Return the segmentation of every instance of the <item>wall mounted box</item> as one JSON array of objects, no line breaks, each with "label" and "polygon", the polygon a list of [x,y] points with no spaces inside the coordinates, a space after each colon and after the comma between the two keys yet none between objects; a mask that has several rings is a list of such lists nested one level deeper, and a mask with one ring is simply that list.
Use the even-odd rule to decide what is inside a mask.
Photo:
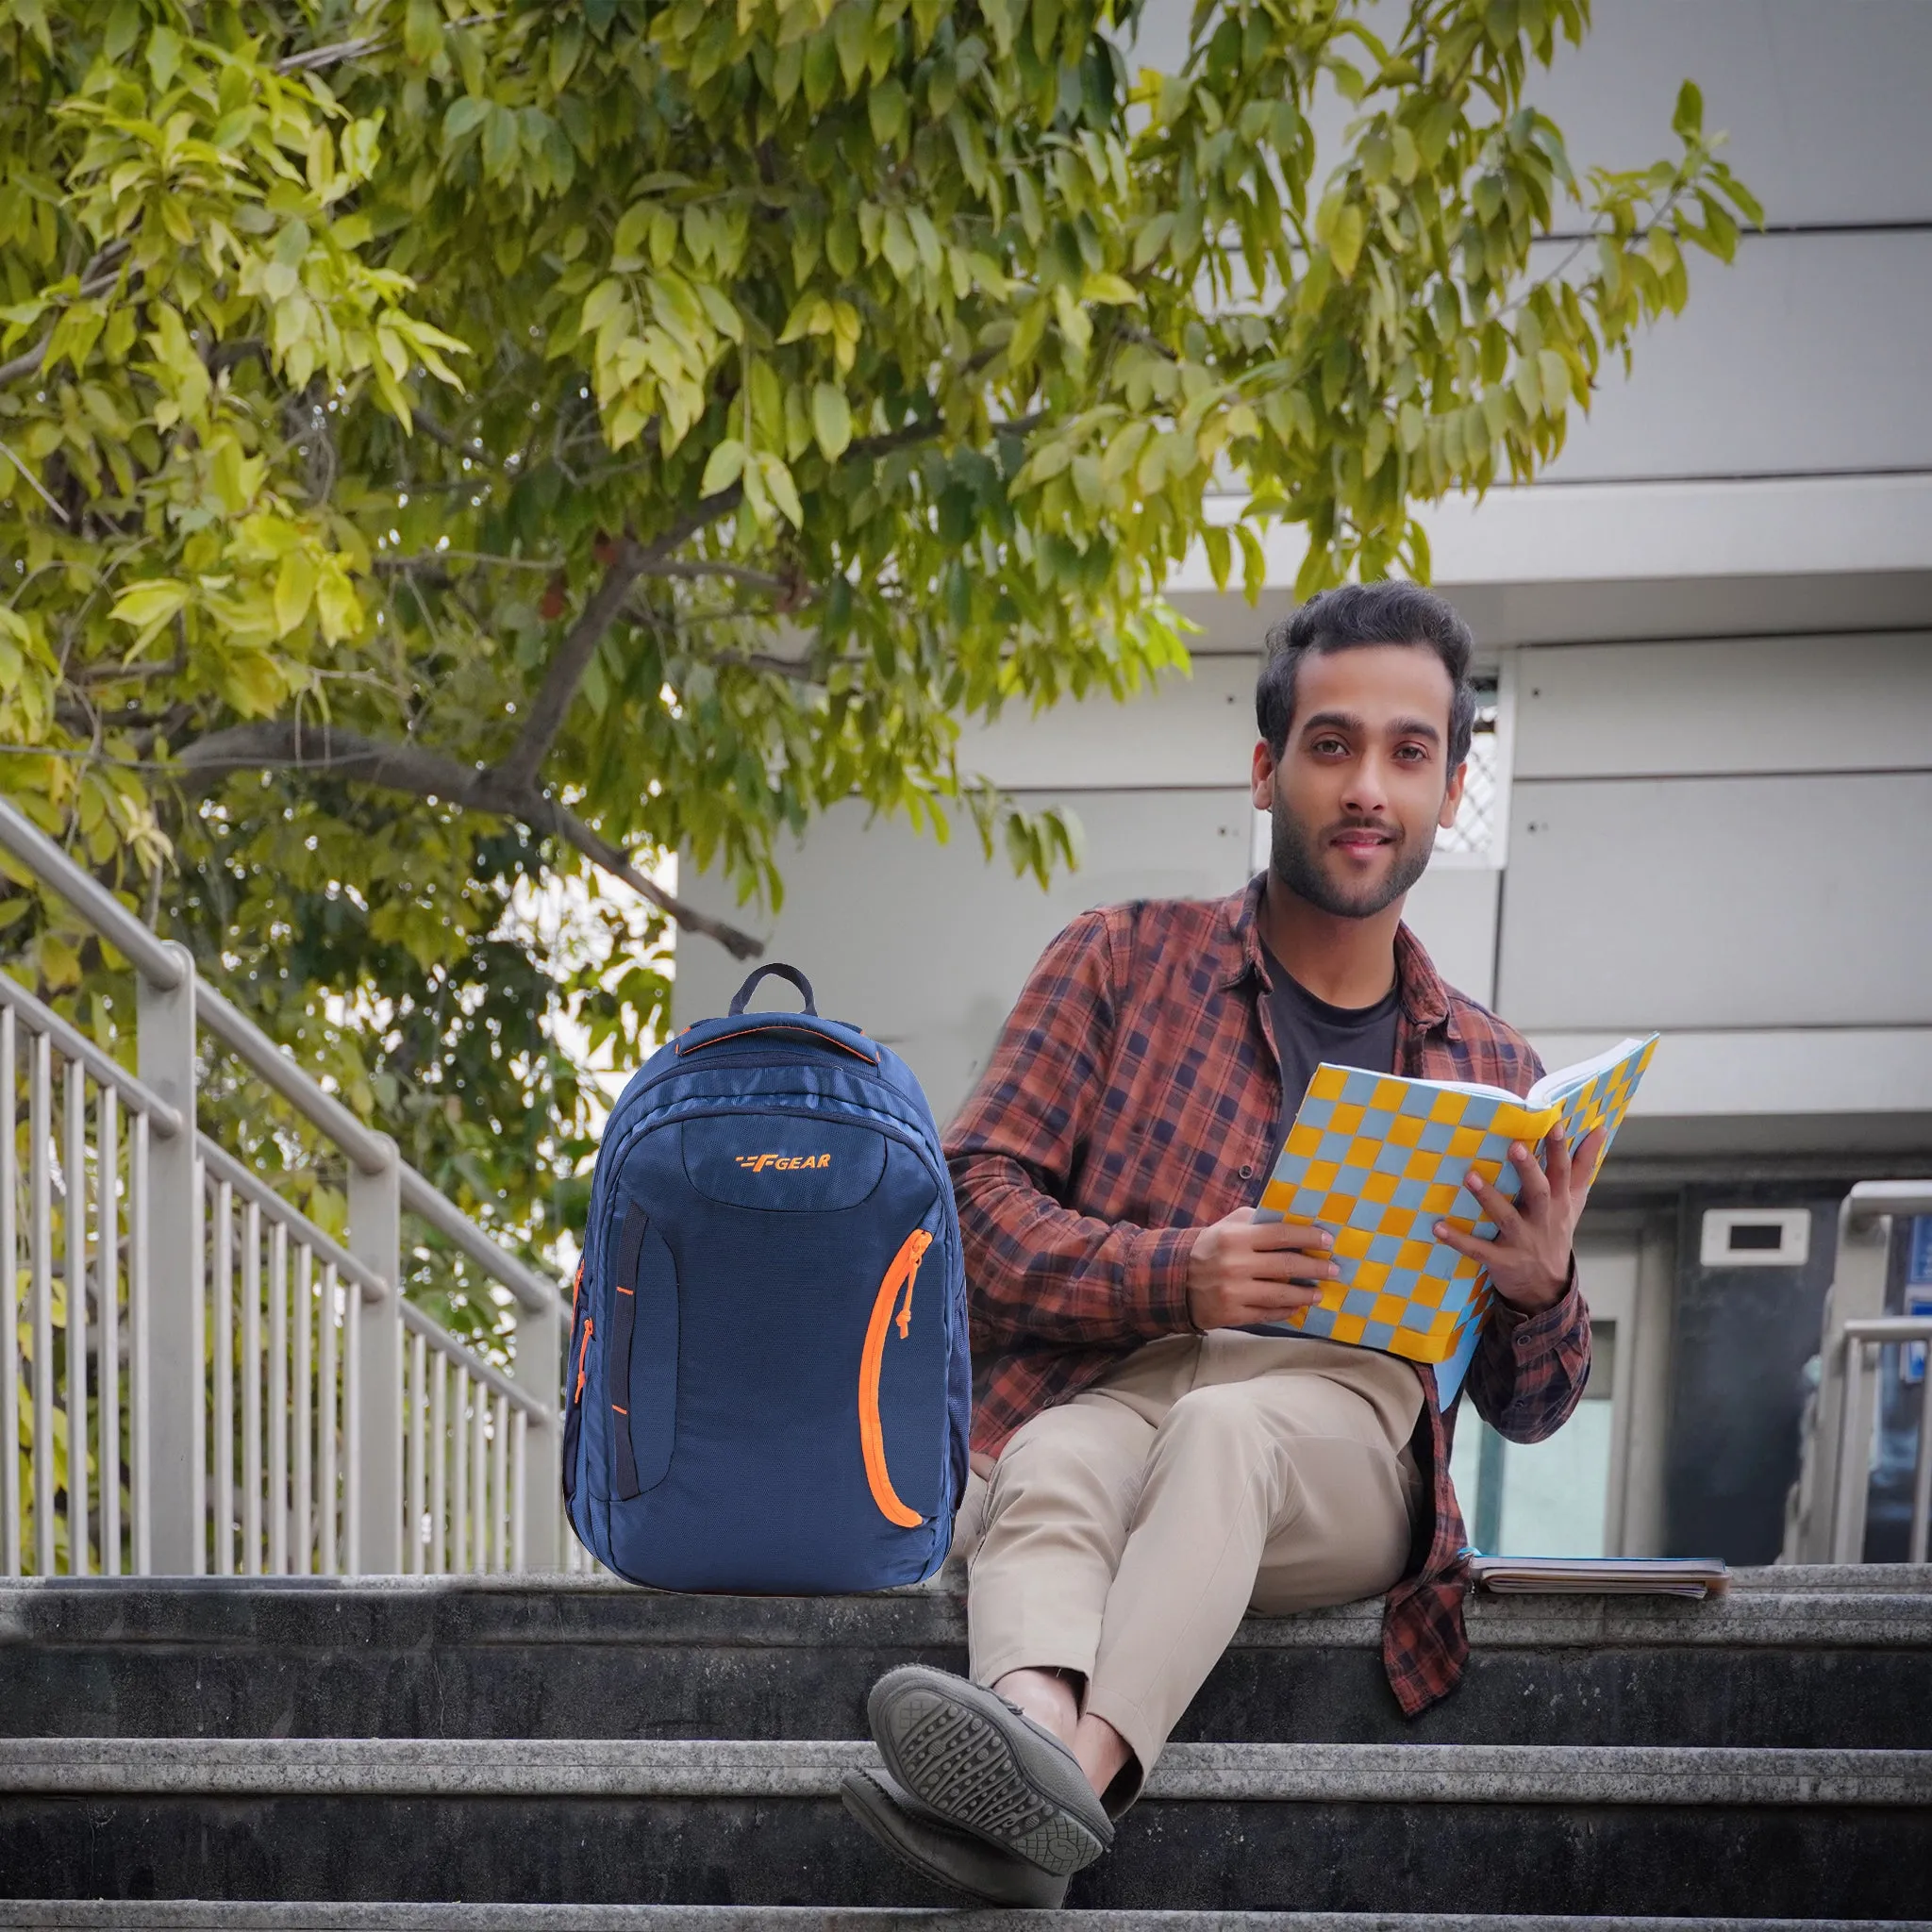
[{"label": "wall mounted box", "polygon": [[1699,1262],[1705,1268],[1774,1267],[1800,1268],[1808,1260],[1811,1216],[1807,1208],[1708,1208],[1702,1216]]}]

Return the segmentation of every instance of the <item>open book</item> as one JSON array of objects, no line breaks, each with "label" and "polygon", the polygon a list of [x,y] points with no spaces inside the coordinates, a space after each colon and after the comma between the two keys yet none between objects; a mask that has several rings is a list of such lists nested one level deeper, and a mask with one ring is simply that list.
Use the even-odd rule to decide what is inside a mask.
[{"label": "open book", "polygon": [[1724,1561],[1714,1558],[1632,1558],[1517,1557],[1469,1553],[1471,1583],[1492,1592],[1513,1594],[1664,1594],[1700,1599],[1726,1591],[1730,1575]]},{"label": "open book", "polygon": [[1592,1058],[1547,1074],[1523,1097],[1481,1084],[1426,1080],[1323,1064],[1315,1072],[1260,1201],[1258,1218],[1321,1224],[1332,1230],[1340,1277],[1324,1285],[1320,1302],[1257,1332],[1298,1333],[1374,1348],[1436,1366],[1440,1401],[1446,1409],[1468,1370],[1491,1293],[1479,1265],[1434,1240],[1434,1224],[1441,1220],[1488,1240],[1496,1230],[1460,1182],[1473,1169],[1512,1199],[1521,1184],[1507,1150],[1519,1140],[1540,1155],[1549,1136],[1559,1132],[1573,1149],[1600,1124],[1615,1134],[1657,1044],[1654,1036],[1628,1039]]}]

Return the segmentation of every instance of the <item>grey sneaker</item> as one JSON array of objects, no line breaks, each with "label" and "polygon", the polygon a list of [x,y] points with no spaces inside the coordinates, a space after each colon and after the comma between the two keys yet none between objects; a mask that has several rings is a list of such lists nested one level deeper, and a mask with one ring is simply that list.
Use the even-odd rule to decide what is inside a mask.
[{"label": "grey sneaker", "polygon": [[1054,1909],[1063,1905],[1069,1880],[933,1817],[884,1773],[848,1771],[841,1780],[841,1797],[845,1808],[876,1841],[922,1875],[981,1902],[1008,1907]]},{"label": "grey sneaker", "polygon": [[1062,1743],[993,1692],[960,1677],[924,1666],[905,1666],[889,1673],[876,1683],[867,1702],[871,1730],[891,1774],[927,1812],[1058,1876],[1071,1875],[1097,1858],[1113,1843],[1113,1826],[1077,1762]]}]

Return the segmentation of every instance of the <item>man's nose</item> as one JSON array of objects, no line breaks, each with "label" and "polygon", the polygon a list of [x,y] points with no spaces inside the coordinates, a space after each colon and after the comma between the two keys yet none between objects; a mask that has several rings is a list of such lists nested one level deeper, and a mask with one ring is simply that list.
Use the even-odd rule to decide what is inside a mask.
[{"label": "man's nose", "polygon": [[1342,798],[1344,808],[1365,815],[1381,815],[1386,811],[1389,796],[1388,775],[1385,761],[1376,755],[1371,754],[1353,761]]}]

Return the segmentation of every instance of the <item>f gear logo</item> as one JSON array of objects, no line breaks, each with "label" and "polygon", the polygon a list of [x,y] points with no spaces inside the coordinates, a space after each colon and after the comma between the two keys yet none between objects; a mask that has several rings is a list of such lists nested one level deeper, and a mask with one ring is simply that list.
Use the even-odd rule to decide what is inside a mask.
[{"label": "f gear logo", "polygon": [[766,1171],[789,1171],[829,1167],[830,1153],[814,1156],[783,1156],[772,1153],[736,1157],[737,1165],[756,1173]]}]

